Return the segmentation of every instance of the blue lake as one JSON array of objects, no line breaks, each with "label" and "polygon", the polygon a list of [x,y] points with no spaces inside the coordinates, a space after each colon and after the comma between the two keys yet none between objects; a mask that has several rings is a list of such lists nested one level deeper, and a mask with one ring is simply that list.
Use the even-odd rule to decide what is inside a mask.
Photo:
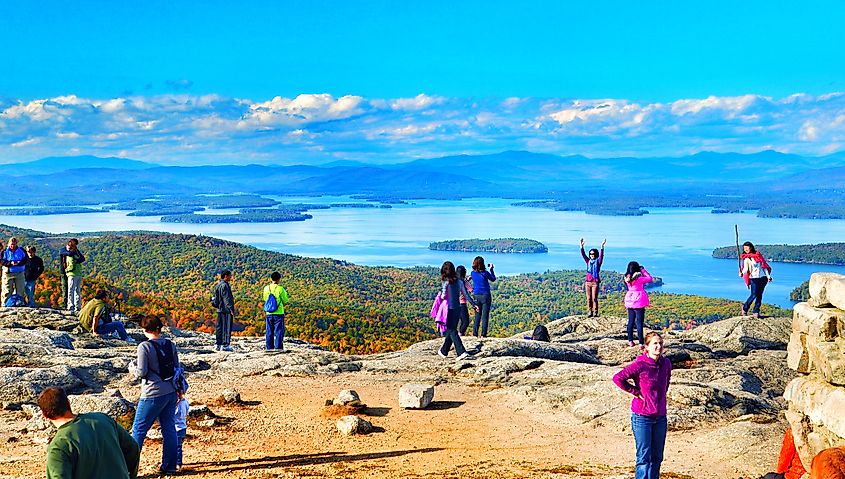
[{"label": "blue lake", "polygon": [[[486,261],[494,263],[499,275],[584,267],[578,250],[579,238],[586,238],[587,248],[598,247],[603,238],[607,239],[605,269],[623,271],[628,261],[637,260],[665,281],[664,291],[744,300],[748,293],[737,273],[737,261],[712,259],[711,252],[716,246],[734,245],[734,223],[739,225],[740,241],[768,244],[805,244],[841,241],[845,236],[845,220],[761,219],[752,214],[711,214],[709,209],[659,208],[649,209],[650,214],[639,217],[599,216],[511,206],[512,200],[487,198],[456,201],[418,200],[388,209],[335,208],[308,212],[315,218],[303,222],[239,224],[193,224],[161,223],[158,217],[131,217],[122,212],[40,216],[0,216],[1,223],[55,233],[90,231],[139,229],[214,236],[271,250],[310,257],[329,257],[367,265],[388,265],[404,267],[419,265],[438,266],[446,259],[469,266],[475,254],[427,250],[432,241],[472,238],[524,237],[542,241],[549,249],[548,254],[483,254]],[[790,291],[816,271],[832,271],[845,274],[845,267],[774,263],[773,269],[774,282],[767,287],[764,301],[788,307]],[[320,204],[355,201],[345,197],[297,198],[277,198],[287,203],[302,202]]]}]

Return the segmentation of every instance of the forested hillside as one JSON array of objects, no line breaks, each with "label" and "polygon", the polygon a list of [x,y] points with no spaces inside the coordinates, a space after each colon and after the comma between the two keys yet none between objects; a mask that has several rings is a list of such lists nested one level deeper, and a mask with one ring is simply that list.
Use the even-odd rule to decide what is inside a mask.
[{"label": "forested hillside", "polygon": [[[263,334],[264,323],[260,291],[272,271],[279,271],[292,300],[286,311],[287,334],[341,352],[370,353],[402,349],[415,342],[436,337],[436,331],[428,314],[433,296],[440,283],[437,268],[415,268],[365,267],[334,260],[297,257],[204,236],[136,232],[80,235],[80,249],[88,256],[84,265],[83,298],[89,299],[97,287],[105,287],[126,297],[125,310],[130,315],[150,314],[161,315],[171,324],[181,328],[213,331],[215,314],[209,303],[209,291],[215,281],[215,274],[224,268],[234,271],[232,286],[238,312],[236,321],[244,326],[243,334]],[[583,273],[579,271],[558,271],[542,274],[526,274],[501,278],[492,284],[494,297],[491,324],[493,335],[509,335],[564,316],[584,312]],[[725,300],[653,292],[653,306],[647,314],[647,322],[656,327],[685,327],[734,315],[739,311],[738,303]],[[0,232],[4,236],[17,235],[23,245],[35,244],[49,270],[39,285],[38,302],[56,306],[60,300],[59,283],[56,274],[58,252],[68,237],[2,226]],[[623,316],[621,275],[606,271],[603,284],[602,313]]]}]

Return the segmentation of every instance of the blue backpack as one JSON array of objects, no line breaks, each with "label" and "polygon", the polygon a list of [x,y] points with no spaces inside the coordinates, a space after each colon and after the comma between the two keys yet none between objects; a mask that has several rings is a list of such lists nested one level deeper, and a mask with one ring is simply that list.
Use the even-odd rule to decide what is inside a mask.
[{"label": "blue backpack", "polygon": [[274,294],[270,293],[268,297],[263,306],[263,310],[268,313],[272,313],[278,309],[278,304]]},{"label": "blue backpack", "polygon": [[13,294],[5,301],[5,307],[23,307],[27,306],[26,300],[21,296],[17,294]]}]

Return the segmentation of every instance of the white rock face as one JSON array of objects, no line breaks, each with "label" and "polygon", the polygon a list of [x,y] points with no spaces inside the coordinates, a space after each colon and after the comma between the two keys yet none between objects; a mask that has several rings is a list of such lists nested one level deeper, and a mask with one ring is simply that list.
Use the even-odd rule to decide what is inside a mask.
[{"label": "white rock face", "polygon": [[810,297],[808,302],[796,304],[793,311],[792,331],[787,348],[787,366],[800,374],[785,387],[784,397],[788,402],[788,410],[785,415],[792,428],[797,449],[803,464],[810,464],[814,456],[823,449],[845,444],[845,310],[845,276],[831,273],[813,273],[810,282]]},{"label": "white rock face", "polygon": [[817,307],[830,306],[845,310],[845,275],[833,273],[812,273],[809,284],[810,304]]},{"label": "white rock face", "polygon": [[347,405],[353,403],[360,403],[360,398],[357,392],[353,390],[343,390],[339,392],[338,397],[333,400],[333,404],[338,405]]},{"label": "white rock face", "polygon": [[342,433],[349,436],[353,435],[370,433],[373,429],[372,424],[358,416],[350,415],[348,416],[344,416],[338,419],[336,423],[337,429]]},{"label": "white rock face", "polygon": [[406,384],[400,387],[398,401],[400,407],[408,409],[422,409],[430,405],[434,397],[434,386],[421,384]]}]

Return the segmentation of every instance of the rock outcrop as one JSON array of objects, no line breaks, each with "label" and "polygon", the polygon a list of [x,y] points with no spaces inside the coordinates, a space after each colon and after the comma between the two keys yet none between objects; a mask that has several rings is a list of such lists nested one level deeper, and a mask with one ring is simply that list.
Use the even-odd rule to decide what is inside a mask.
[{"label": "rock outcrop", "polygon": [[[611,317],[591,318],[572,316],[549,323],[550,343],[522,339],[528,332],[509,338],[463,338],[472,358],[465,360],[444,359],[435,354],[442,341],[438,339],[418,343],[403,351],[365,356],[340,355],[296,339],[286,340],[285,354],[265,354],[263,338],[234,338],[233,353],[215,352],[213,335],[165,328],[165,335],[174,340],[191,385],[212,377],[224,377],[236,388],[240,378],[257,375],[331,377],[350,373],[374,376],[394,382],[437,385],[450,381],[484,388],[492,396],[501,395],[504,401],[516,395],[545,408],[563,410],[575,421],[592,426],[609,425],[629,429],[630,396],[616,388],[610,377],[637,355],[640,350],[628,347],[624,334],[624,319]],[[687,331],[665,333],[666,353],[675,365],[669,395],[669,427],[679,429],[726,424],[776,422],[786,405],[781,394],[796,374],[785,367],[791,318],[740,318],[728,319]],[[123,342],[73,333],[68,315],[56,311],[22,308],[0,312],[0,402],[9,409],[33,403],[39,392],[50,385],[64,386],[70,394],[101,398],[89,407],[116,415],[129,406],[108,390],[119,389],[126,393],[138,387],[125,369],[137,350]],[[818,345],[815,352],[806,352],[806,362],[820,372],[823,364],[834,364],[833,358],[822,358]],[[130,325],[128,333],[140,338],[140,330]],[[833,379],[839,369],[827,366]],[[819,326],[831,341],[830,329]],[[814,342],[804,337],[802,345]]]},{"label": "rock outcrop", "polygon": [[845,276],[832,273],[814,273],[810,280],[810,297],[807,302],[797,304],[794,308],[792,327],[788,348],[787,365],[800,374],[785,388],[784,397],[788,402],[787,418],[792,428],[796,446],[803,464],[808,465],[816,454],[825,448],[845,444]]}]

